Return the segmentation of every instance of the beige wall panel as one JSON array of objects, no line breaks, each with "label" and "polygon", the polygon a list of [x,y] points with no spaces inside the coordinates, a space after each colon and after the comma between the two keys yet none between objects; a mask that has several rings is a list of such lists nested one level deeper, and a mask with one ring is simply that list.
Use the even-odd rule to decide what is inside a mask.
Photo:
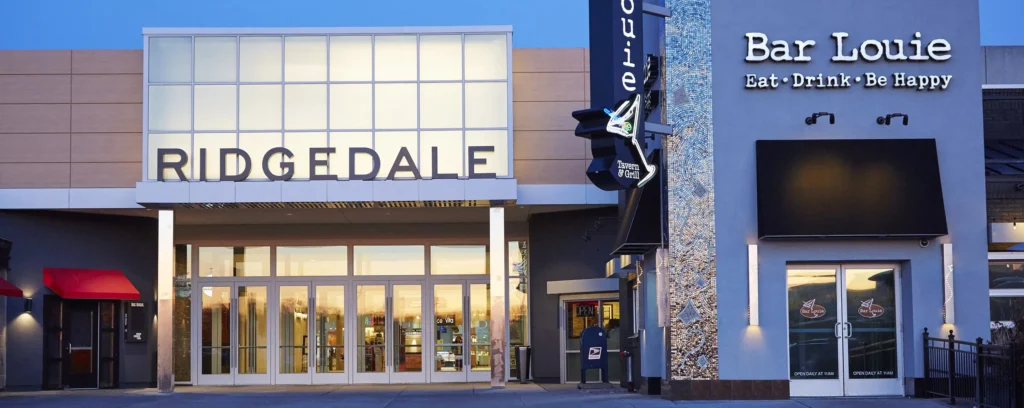
[{"label": "beige wall panel", "polygon": [[584,74],[584,100],[589,102],[590,100],[590,73],[588,72]]},{"label": "beige wall panel", "polygon": [[74,188],[130,187],[134,187],[136,182],[141,179],[142,170],[141,163],[71,163],[71,173],[70,186]]},{"label": "beige wall panel", "polygon": [[0,163],[37,163],[68,162],[70,158],[70,134],[0,134]]},{"label": "beige wall panel", "polygon": [[88,132],[101,133],[110,132],[115,133],[142,132],[142,104],[73,104],[72,109],[72,122],[71,131],[75,133],[84,133]]},{"label": "beige wall panel", "polygon": [[69,188],[70,163],[0,163],[0,188]]},{"label": "beige wall panel", "polygon": [[76,50],[72,52],[71,66],[73,74],[142,74],[143,70],[143,54],[142,50]]},{"label": "beige wall panel", "polygon": [[71,51],[57,50],[50,51],[36,50],[0,50],[0,75],[5,74],[71,74]]},{"label": "beige wall panel", "polygon": [[583,109],[584,103],[580,102],[515,102],[513,107],[514,111],[514,130],[518,132],[522,130],[574,130],[578,122],[570,116],[572,111]]},{"label": "beige wall panel", "polygon": [[514,101],[581,101],[585,99],[583,87],[584,81],[583,73],[514,73],[513,92]]},{"label": "beige wall panel", "polygon": [[588,182],[584,171],[589,163],[585,160],[515,160],[514,165],[515,176],[519,184],[582,184]]},{"label": "beige wall panel", "polygon": [[6,104],[11,103],[69,103],[71,99],[71,89],[70,84],[71,80],[69,75],[0,75],[0,103]]},{"label": "beige wall panel", "polygon": [[584,61],[583,60],[584,65],[584,71],[589,72],[590,70],[590,59],[589,48],[585,48],[584,51],[584,57],[583,55]]},{"label": "beige wall panel", "polygon": [[584,68],[584,48],[513,48],[513,72],[582,72]]},{"label": "beige wall panel", "polygon": [[142,137],[141,133],[80,133],[71,135],[71,162],[91,162],[95,163],[112,162],[142,162]]},{"label": "beige wall panel", "polygon": [[575,136],[573,131],[515,131],[514,138],[514,160],[550,160],[585,159],[586,139]]},{"label": "beige wall panel", "polygon": [[0,133],[66,133],[70,131],[70,124],[71,110],[69,104],[30,104],[26,105],[12,104],[0,105]]},{"label": "beige wall panel", "polygon": [[116,74],[112,75],[72,75],[72,103],[142,103],[143,86],[141,74]]}]

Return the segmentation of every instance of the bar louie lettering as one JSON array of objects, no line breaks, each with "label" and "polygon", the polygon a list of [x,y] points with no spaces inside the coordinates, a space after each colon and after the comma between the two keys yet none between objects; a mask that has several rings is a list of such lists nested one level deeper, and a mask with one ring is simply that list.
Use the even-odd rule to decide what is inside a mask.
[{"label": "bar louie lettering", "polygon": [[[940,74],[914,75],[903,72],[885,73],[865,72],[859,75],[851,75],[844,73],[796,73],[780,76],[773,73],[768,75],[746,74],[744,79],[746,89],[775,89],[787,84],[795,89],[849,89],[857,84],[867,88],[914,89],[920,91],[947,90],[954,76]],[[850,34],[843,32],[834,32],[831,36],[836,48],[830,61],[837,63],[876,62],[883,60],[894,63],[911,62],[916,63],[949,61],[952,57],[952,46],[946,39],[935,39],[925,43],[920,32],[915,33],[909,42],[900,39],[866,40],[861,42],[859,46],[849,46],[845,44]],[[745,33],[747,44],[746,63],[772,62],[777,63],[808,63],[813,60],[809,53],[818,43],[814,40],[796,40],[791,44],[784,40],[770,41],[766,33]]]},{"label": "bar louie lettering", "polygon": [[[252,158],[245,150],[234,148],[219,149],[220,181],[245,181],[253,168]],[[360,147],[348,148],[349,168],[349,180],[373,180],[377,178],[381,168],[380,156],[373,149]],[[289,148],[276,147],[267,151],[261,159],[262,170],[270,181],[290,181],[295,174],[295,163],[287,160],[293,158],[294,154]],[[183,170],[190,160],[185,150],[177,148],[157,148],[157,181],[165,181],[164,170],[172,170],[180,181],[189,181]],[[334,147],[314,147],[309,149],[309,168],[310,180],[322,180],[337,181],[340,177],[327,171],[330,155],[338,153]],[[474,179],[496,178],[497,174],[478,172],[476,167],[487,165],[487,158],[477,156],[481,153],[493,153],[496,149],[492,146],[469,146],[467,150],[468,160],[468,178]],[[386,180],[394,180],[398,173],[411,173],[414,179],[422,179],[420,171],[407,147],[402,147],[389,170]],[[438,147],[434,146],[431,151],[432,165],[432,179],[458,179],[458,174],[440,172],[438,168],[439,158]],[[207,181],[207,149],[201,148],[199,152],[199,181]],[[360,156],[368,157],[372,162],[371,170],[361,174],[356,171],[356,159]],[[236,157],[242,165],[237,174],[228,174],[226,164],[231,156]],[[281,155],[280,169],[272,169],[271,163],[276,155]]]}]

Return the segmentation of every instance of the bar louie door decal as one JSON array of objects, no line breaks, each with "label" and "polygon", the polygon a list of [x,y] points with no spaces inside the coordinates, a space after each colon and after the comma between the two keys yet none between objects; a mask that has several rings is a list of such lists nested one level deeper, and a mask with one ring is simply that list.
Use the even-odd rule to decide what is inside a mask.
[{"label": "bar louie door decal", "polygon": [[892,265],[860,265],[800,266],[790,265],[787,272],[790,391],[794,397],[828,396],[902,395],[904,391],[902,380],[902,341],[899,331],[899,312],[894,307],[899,304],[899,289],[898,268]]}]

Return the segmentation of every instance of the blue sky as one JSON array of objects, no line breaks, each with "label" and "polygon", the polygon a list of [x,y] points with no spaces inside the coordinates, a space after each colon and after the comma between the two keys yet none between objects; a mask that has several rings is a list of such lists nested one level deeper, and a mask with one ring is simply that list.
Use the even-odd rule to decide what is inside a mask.
[{"label": "blue sky", "polygon": [[[515,47],[587,47],[587,0],[245,0],[2,0],[0,8],[0,49],[141,49],[141,27],[267,27],[467,25],[513,25]],[[1024,0],[981,0],[982,45],[1024,45],[1024,30],[1018,23],[1024,14]]]}]

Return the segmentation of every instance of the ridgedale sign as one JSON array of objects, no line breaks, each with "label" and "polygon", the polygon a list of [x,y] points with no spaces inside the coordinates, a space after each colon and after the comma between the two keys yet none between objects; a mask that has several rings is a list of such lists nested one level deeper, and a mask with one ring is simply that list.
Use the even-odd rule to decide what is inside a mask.
[{"label": "ridgedale sign", "polygon": [[[268,150],[255,163],[249,153],[244,150],[236,148],[222,148],[217,152],[219,164],[219,181],[244,181],[249,177],[254,165],[260,165],[268,180],[273,181],[290,181],[295,175],[296,163],[290,160],[296,156],[292,150],[284,147],[276,147]],[[208,181],[207,169],[208,157],[208,149],[200,148],[197,168],[199,172],[199,179],[191,180],[186,176],[185,171],[190,162],[188,154],[183,148],[159,148],[156,155],[157,163],[156,168],[158,181],[165,181],[165,174],[168,170],[174,173],[180,181]],[[352,147],[342,154],[348,154],[348,180],[373,180],[378,178],[381,170],[381,157],[374,149],[362,147]],[[331,161],[330,156],[338,153],[335,147],[313,147],[308,149],[308,158],[309,180],[334,181],[339,180],[339,176],[330,172],[329,165]],[[408,148],[401,147],[387,171],[386,180],[394,180],[401,172],[401,179],[423,179],[421,172]],[[480,168],[489,166],[485,154],[495,152],[495,146],[468,146],[466,150],[469,179],[497,178],[497,173],[479,172]],[[439,168],[439,147],[433,146],[431,150],[431,179],[458,179],[459,175],[455,173],[443,173]],[[359,172],[356,163],[359,158],[369,159],[371,164],[368,171]],[[228,164],[236,159],[240,168],[236,171],[229,172]]]},{"label": "ridgedale sign", "polygon": [[[786,86],[796,89],[847,89],[856,86],[876,89],[880,88],[909,89],[920,91],[944,91],[950,86],[954,76],[941,74],[915,75],[904,72],[881,73],[868,71],[859,74],[835,73],[789,73],[780,77],[774,73],[768,75],[746,74],[744,78],[745,88],[771,90]],[[952,58],[952,46],[946,39],[936,39],[926,42],[919,31],[908,41],[900,39],[866,40],[857,45],[851,46],[847,44],[850,34],[843,32],[834,32],[830,37],[836,49],[830,60],[835,63],[878,62],[883,60],[893,63],[912,63],[945,62]],[[749,63],[810,63],[813,57],[809,54],[818,43],[814,40],[796,40],[791,44],[784,40],[769,41],[768,35],[761,33],[753,32],[745,34],[747,55],[745,61]]]}]

